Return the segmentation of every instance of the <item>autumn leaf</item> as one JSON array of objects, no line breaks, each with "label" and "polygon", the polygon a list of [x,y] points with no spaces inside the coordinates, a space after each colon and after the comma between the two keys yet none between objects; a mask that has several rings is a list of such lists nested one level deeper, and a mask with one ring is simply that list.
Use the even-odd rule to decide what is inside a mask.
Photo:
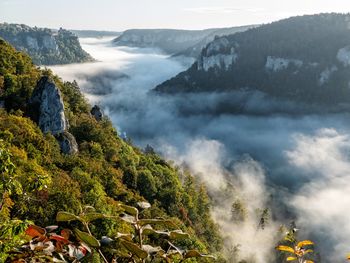
[{"label": "autumn leaf", "polygon": [[289,252],[294,254],[295,253],[294,249],[288,246],[281,245],[276,247],[277,250]]},{"label": "autumn leaf", "polygon": [[37,237],[41,237],[45,235],[46,234],[46,230],[43,228],[39,227],[35,225],[30,225],[25,232],[27,235],[33,238]]},{"label": "autumn leaf", "polygon": [[305,241],[300,241],[297,245],[297,247],[301,248],[308,245],[314,245],[314,243],[312,241],[308,240],[303,240]]}]

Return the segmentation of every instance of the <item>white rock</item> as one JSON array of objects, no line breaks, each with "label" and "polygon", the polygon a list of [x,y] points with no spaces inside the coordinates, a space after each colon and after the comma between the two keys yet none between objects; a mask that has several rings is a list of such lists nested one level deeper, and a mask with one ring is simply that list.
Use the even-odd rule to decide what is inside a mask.
[{"label": "white rock", "polygon": [[207,72],[209,69],[214,68],[222,69],[226,71],[230,68],[230,66],[234,64],[237,58],[237,54],[233,53],[235,54],[219,54],[208,57],[202,57],[199,62],[198,66],[198,70],[203,70]]},{"label": "white rock", "polygon": [[300,68],[303,64],[303,61],[295,59],[290,59],[268,56],[266,61],[265,68],[274,72],[277,72],[286,69],[291,64],[295,65],[295,66]]},{"label": "white rock", "polygon": [[[229,48],[230,46],[230,42],[224,37],[213,40],[215,41],[211,42],[203,52],[202,56],[199,58],[197,68],[199,71],[203,70],[207,72],[212,68],[216,68],[221,69],[226,71],[237,61],[238,55],[234,47]],[[229,54],[227,51],[229,49]]]}]

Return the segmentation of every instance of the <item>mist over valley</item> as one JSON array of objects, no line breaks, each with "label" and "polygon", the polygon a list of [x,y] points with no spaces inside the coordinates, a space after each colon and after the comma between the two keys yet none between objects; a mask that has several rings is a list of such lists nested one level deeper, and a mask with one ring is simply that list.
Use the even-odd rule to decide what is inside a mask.
[{"label": "mist over valley", "polygon": [[[142,148],[150,145],[163,156],[189,169],[206,183],[214,203],[213,213],[225,233],[238,231],[230,221],[230,205],[237,199],[236,195],[225,197],[219,195],[229,182],[236,186],[250,210],[250,220],[245,233],[247,240],[243,242],[241,236],[228,236],[230,246],[241,243],[243,253],[249,255],[250,240],[257,234],[253,230],[258,222],[254,222],[255,209],[270,208],[272,219],[267,235],[271,235],[282,223],[287,225],[294,220],[305,236],[311,235],[321,250],[327,248],[334,259],[345,247],[329,247],[332,241],[346,244],[349,240],[347,230],[343,228],[343,224],[333,224],[329,222],[335,217],[347,221],[346,202],[334,204],[331,212],[327,206],[321,205],[345,193],[346,185],[339,182],[349,179],[346,171],[349,164],[349,113],[320,114],[304,111],[302,107],[296,112],[295,102],[278,100],[259,95],[247,96],[243,94],[227,95],[219,93],[198,93],[162,95],[151,92],[154,87],[190,66],[156,50],[113,46],[109,39],[80,39],[83,48],[100,62],[88,64],[51,67],[54,72],[66,80],[77,80],[86,97],[94,104],[99,104],[111,119],[121,135],[130,139]],[[214,110],[223,102],[239,109],[243,103],[248,110],[235,114]],[[264,255],[273,248],[266,245],[265,237],[255,239],[261,250],[259,262],[264,262]],[[316,202],[310,208],[308,202]],[[224,209],[220,206],[225,202]],[[325,231],[319,232],[319,227]]]}]

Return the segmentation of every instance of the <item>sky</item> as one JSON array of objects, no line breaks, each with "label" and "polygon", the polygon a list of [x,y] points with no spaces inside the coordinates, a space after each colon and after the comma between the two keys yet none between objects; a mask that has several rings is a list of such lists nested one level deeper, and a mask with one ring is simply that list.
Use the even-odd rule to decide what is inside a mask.
[{"label": "sky", "polygon": [[121,31],[132,28],[163,28],[196,29],[223,27],[267,23],[292,16],[325,12],[340,12],[345,13],[350,12],[350,0],[224,0],[117,0],[0,0],[0,22],[21,23],[40,27],[76,29],[89,29]]}]

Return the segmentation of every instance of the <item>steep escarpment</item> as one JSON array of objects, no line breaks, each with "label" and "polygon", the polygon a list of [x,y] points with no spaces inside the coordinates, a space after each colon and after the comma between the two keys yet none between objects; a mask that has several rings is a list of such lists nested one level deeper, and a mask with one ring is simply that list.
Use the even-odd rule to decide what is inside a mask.
[{"label": "steep escarpment", "polygon": [[0,25],[0,37],[12,44],[18,50],[26,52],[32,59],[35,64],[40,65],[66,64],[93,61],[93,58],[85,51],[81,47],[77,36],[69,31],[62,29],[55,31],[45,28],[30,27],[25,25],[4,23]]},{"label": "steep escarpment", "polygon": [[[140,202],[148,201],[150,206],[146,212],[140,213],[139,218],[155,218],[170,219],[177,227],[190,234],[189,239],[175,244],[186,250],[193,248],[205,252],[215,253],[220,250],[222,241],[210,214],[210,203],[204,186],[197,182],[188,172],[182,172],[152,151],[145,151],[134,146],[127,140],[123,140],[107,118],[98,107],[91,108],[81,93],[76,82],[65,82],[47,70],[40,70],[35,67],[28,56],[16,50],[4,41],[0,39],[0,101],[4,104],[4,108],[0,109],[0,162],[1,166],[0,191],[0,261],[5,262],[9,252],[27,241],[21,236],[29,223],[44,226],[56,224],[56,215],[60,211],[81,215],[83,207],[110,216],[99,220],[91,229],[91,233],[100,240],[105,236],[117,237],[122,232],[129,236],[134,236],[133,230],[127,222],[119,217],[121,203],[136,206]],[[125,254],[125,247],[116,246],[113,251],[121,257]],[[94,253],[94,262],[103,262],[98,254]],[[155,244],[155,237],[149,237],[148,244]],[[4,233],[3,229],[16,229],[16,232]],[[70,152],[73,146],[79,151]],[[106,254],[108,258],[112,260],[113,255]],[[45,259],[53,256],[47,253]]]},{"label": "steep escarpment", "polygon": [[172,54],[175,56],[183,56],[197,58],[204,46],[213,40],[216,36],[220,36],[234,33],[244,31],[254,26],[244,26],[238,27],[217,29],[195,30],[185,30],[163,29],[137,29],[127,30],[113,41],[116,46],[126,46],[146,48],[157,48],[168,54]]},{"label": "steep escarpment", "polygon": [[350,69],[349,64],[350,52],[349,15],[335,14],[316,15],[291,18],[265,25],[243,32],[228,36],[219,37],[209,44],[202,50],[200,58],[186,71],[156,87],[156,91],[162,93],[197,92],[249,92],[256,91],[274,97],[300,102],[323,105],[342,106],[350,103]]}]

